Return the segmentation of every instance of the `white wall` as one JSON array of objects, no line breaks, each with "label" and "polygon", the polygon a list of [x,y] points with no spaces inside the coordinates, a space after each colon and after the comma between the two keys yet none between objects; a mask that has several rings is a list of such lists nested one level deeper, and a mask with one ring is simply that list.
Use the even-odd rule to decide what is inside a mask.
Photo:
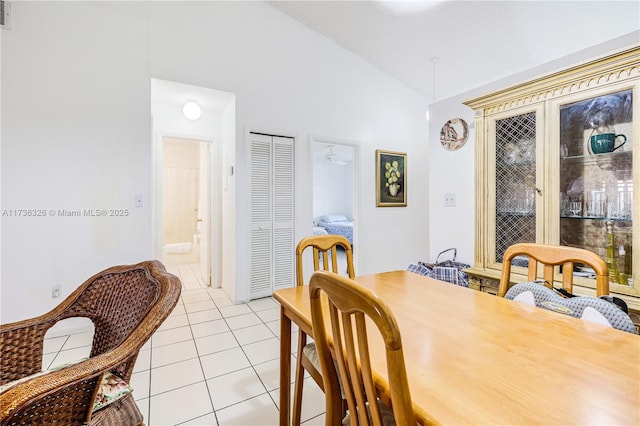
[{"label": "white wall", "polygon": [[[12,27],[2,34],[2,209],[40,209],[47,212],[47,217],[2,217],[1,323],[41,314],[61,301],[51,299],[51,286],[61,284],[64,297],[92,274],[115,264],[133,263],[151,257],[151,227],[148,201],[142,208],[134,208],[135,195],[140,193],[145,201],[150,199],[151,154],[148,29],[139,23],[148,20],[148,4],[122,2],[116,5],[89,2],[61,3],[12,2]],[[128,209],[130,213],[127,217],[61,217],[48,213],[60,209]]]},{"label": "white wall", "polygon": [[[462,103],[467,100],[502,89],[590,60],[636,45],[640,40],[640,32],[635,32],[563,58],[478,88],[451,98],[436,102],[430,106],[429,144],[430,148],[429,172],[430,244],[430,259],[434,259],[439,252],[449,247],[458,247],[458,259],[473,265],[474,255],[474,239],[476,214],[474,193],[475,177],[475,128],[470,128],[469,140],[464,147],[457,151],[447,151],[442,148],[439,139],[440,129],[447,120],[458,117],[463,119],[473,127],[474,115],[472,110]],[[457,206],[453,207],[444,207],[443,193],[456,193]]]},{"label": "white wall", "polygon": [[[428,153],[427,124],[423,119],[427,100],[291,18],[260,2],[12,2],[12,29],[2,35],[2,209],[52,209],[129,208],[132,213],[127,218],[49,217],[36,218],[2,217],[2,323],[43,313],[59,301],[50,299],[50,286],[61,283],[65,296],[89,275],[114,264],[130,263],[152,257],[154,247],[150,203],[135,209],[134,200],[136,193],[150,201],[152,189],[152,131],[150,109],[150,78],[156,78],[236,93],[236,128],[221,131],[236,138],[237,149],[221,152],[236,172],[227,182],[225,213],[236,217],[223,234],[235,243],[237,269],[223,278],[246,284],[248,224],[245,136],[248,131],[272,131],[296,137],[296,227],[305,230],[312,221],[311,174],[308,152],[308,134],[321,134],[336,138],[362,141],[359,183],[359,274],[407,267],[408,263],[424,257],[428,251],[427,174]],[[375,208],[375,152],[377,148],[408,152],[409,191],[407,208]],[[247,293],[238,285],[234,300],[243,300]]]},{"label": "white wall", "polygon": [[315,159],[313,167],[313,218],[326,214],[343,214],[349,219],[353,219],[353,162],[346,165],[341,165],[333,163],[324,159]]}]

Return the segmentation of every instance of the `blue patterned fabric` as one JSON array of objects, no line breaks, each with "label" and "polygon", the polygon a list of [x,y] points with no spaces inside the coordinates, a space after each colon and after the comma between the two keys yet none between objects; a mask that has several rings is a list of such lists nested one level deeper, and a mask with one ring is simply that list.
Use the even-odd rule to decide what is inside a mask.
[{"label": "blue patterned fabric", "polygon": [[345,221],[343,222],[320,222],[318,225],[326,230],[329,234],[335,235],[339,235],[344,236],[348,240],[351,245],[353,245],[353,222],[349,221]]},{"label": "blue patterned fabric", "polygon": [[411,272],[430,277],[453,284],[469,288],[468,275],[458,267],[452,266],[430,266],[421,262],[409,264],[406,270]]},{"label": "blue patterned fabric", "polygon": [[627,314],[614,304],[604,299],[592,297],[580,297],[564,298],[553,290],[541,284],[534,282],[526,282],[514,285],[505,293],[505,298],[532,305],[545,309],[589,321],[601,323],[623,331],[638,334],[637,329]]},{"label": "blue patterned fabric", "polygon": [[432,278],[447,282],[453,284],[465,287],[469,287],[469,285],[466,273],[462,272],[459,268],[455,267],[439,266],[435,266],[430,274]]},{"label": "blue patterned fabric", "polygon": [[428,268],[422,265],[418,264],[411,264],[407,267],[407,271],[416,273],[422,275],[426,276],[430,276],[432,271]]}]

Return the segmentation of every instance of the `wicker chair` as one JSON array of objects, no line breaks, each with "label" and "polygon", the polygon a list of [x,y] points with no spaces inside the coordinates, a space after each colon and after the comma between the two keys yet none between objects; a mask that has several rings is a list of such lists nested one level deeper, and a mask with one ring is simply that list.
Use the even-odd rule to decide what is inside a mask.
[{"label": "wicker chair", "polygon": [[0,385],[41,372],[45,334],[57,321],[73,317],[87,317],[95,326],[91,351],[88,359],[59,370],[35,377],[8,389],[0,395],[0,425],[49,424],[80,425],[143,425],[143,418],[131,394],[97,411],[93,411],[98,385],[103,373],[110,372],[129,382],[140,349],[175,307],[181,292],[181,280],[167,272],[159,261],[147,261],[132,265],[111,267],[91,277],[53,310],[39,317],[0,326]]}]

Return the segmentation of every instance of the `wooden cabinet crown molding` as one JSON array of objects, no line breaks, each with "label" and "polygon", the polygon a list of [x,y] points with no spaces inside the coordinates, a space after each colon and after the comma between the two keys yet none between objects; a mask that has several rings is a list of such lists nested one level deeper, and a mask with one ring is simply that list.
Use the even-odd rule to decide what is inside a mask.
[{"label": "wooden cabinet crown molding", "polygon": [[629,78],[640,76],[640,45],[628,50],[582,64],[517,85],[476,98],[462,102],[474,110],[477,116],[491,114],[518,107],[544,101],[558,96],[572,93],[595,87],[617,82]]}]

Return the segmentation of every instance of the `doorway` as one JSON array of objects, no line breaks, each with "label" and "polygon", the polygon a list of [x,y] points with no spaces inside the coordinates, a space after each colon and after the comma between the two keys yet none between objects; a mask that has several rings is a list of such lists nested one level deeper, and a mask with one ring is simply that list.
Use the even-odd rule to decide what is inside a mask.
[{"label": "doorway", "polygon": [[[236,263],[236,188],[234,175],[236,146],[235,127],[235,94],[208,88],[151,78],[151,109],[153,134],[152,149],[153,162],[152,195],[152,256],[168,263],[180,263],[187,261],[201,267],[180,268],[167,265],[168,270],[181,278],[182,282],[204,284],[223,289],[232,301],[237,300]],[[178,143],[192,144],[192,149],[198,152],[198,165],[190,165],[191,170],[197,168],[198,172],[182,170],[172,172],[178,180],[189,182],[190,192],[182,191],[174,196],[165,196],[163,192],[165,152],[165,139]],[[181,197],[198,200],[198,207],[189,204],[191,210],[184,228],[170,235],[171,241],[165,241],[164,218],[165,198]],[[201,114],[190,117],[185,110],[185,105],[194,103],[199,106]],[[199,183],[195,190],[194,175]],[[185,165],[175,164],[176,168]]]},{"label": "doorway", "polygon": [[169,270],[176,270],[181,278],[185,289],[207,287],[211,285],[210,243],[211,231],[211,212],[209,207],[211,203],[211,163],[210,159],[211,145],[209,141],[164,136],[163,141],[162,193],[162,261]]},{"label": "doorway", "polygon": [[[344,141],[313,137],[311,141],[311,150],[313,169],[313,214],[314,234],[324,233],[344,235],[350,242],[353,250],[354,264],[357,264],[357,214],[356,210],[357,202],[357,164],[358,142]],[[340,271],[346,270],[346,258],[339,253]],[[336,222],[327,224],[327,220]]]}]

